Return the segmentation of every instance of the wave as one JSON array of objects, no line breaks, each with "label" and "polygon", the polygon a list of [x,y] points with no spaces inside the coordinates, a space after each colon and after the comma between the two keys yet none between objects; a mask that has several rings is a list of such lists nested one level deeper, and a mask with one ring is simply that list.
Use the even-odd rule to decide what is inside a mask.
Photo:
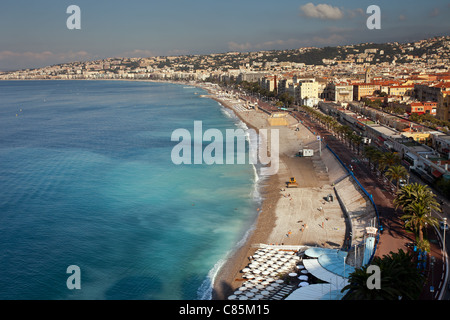
[{"label": "wave", "polygon": [[[216,262],[212,269],[208,273],[207,277],[202,283],[197,292],[198,300],[212,300],[212,293],[215,283],[218,274],[229,258],[245,244],[256,227],[257,217],[256,214],[254,220],[246,231],[241,239],[236,243],[234,247],[225,254],[223,258]],[[261,172],[264,168],[259,164],[252,164],[253,173],[253,187],[249,194],[253,200],[255,207],[260,208],[263,200],[260,190],[265,177],[261,175]],[[246,133],[246,139],[248,143],[252,143],[252,136],[259,141],[258,136],[250,135],[248,131],[249,129],[246,123],[239,118],[234,111],[226,107],[221,103],[217,101],[223,114],[228,118],[233,119],[237,127],[243,129]]]},{"label": "wave", "polygon": [[213,267],[208,273],[206,278],[201,285],[197,291],[198,300],[212,300],[212,293],[215,283],[218,274],[229,258],[243,246],[244,246],[247,241],[254,230],[256,226],[256,219],[249,229],[245,233],[241,240],[237,242],[235,246],[225,254],[224,258],[220,259]]}]

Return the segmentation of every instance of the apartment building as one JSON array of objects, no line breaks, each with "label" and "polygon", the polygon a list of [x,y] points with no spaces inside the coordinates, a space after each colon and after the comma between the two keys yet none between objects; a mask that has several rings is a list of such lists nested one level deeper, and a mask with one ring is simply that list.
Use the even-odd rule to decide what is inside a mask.
[{"label": "apartment building", "polygon": [[437,106],[437,102],[414,102],[407,106],[406,112],[410,114],[414,113],[419,114],[423,114],[427,113],[432,115],[436,115]]},{"label": "apartment building", "polygon": [[353,100],[356,101],[360,101],[363,97],[375,95],[375,91],[382,89],[380,84],[372,83],[359,83],[353,85]]},{"label": "apartment building", "polygon": [[443,96],[439,99],[436,112],[436,116],[439,120],[450,121],[450,91],[445,91],[444,93],[443,91]]},{"label": "apartment building", "polygon": [[304,100],[308,98],[313,99],[317,99],[319,90],[318,89],[318,83],[314,80],[316,79],[301,79],[298,84],[295,88],[295,98],[298,103],[303,103],[303,99]]},{"label": "apartment building", "polygon": [[342,83],[336,83],[332,82],[328,84],[324,90],[324,93],[323,98],[324,98],[330,101],[339,102],[348,102],[353,100],[353,85],[344,82]]},{"label": "apartment building", "polygon": [[414,94],[414,85],[391,85],[393,86],[389,86],[389,90],[388,94],[392,96],[413,96]]}]

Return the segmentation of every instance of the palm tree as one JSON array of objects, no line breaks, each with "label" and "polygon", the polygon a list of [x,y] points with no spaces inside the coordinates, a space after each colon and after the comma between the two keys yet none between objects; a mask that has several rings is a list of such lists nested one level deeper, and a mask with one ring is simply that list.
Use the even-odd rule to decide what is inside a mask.
[{"label": "palm tree", "polygon": [[435,226],[439,221],[431,216],[431,211],[434,210],[441,213],[440,204],[436,201],[435,196],[428,186],[415,183],[404,186],[404,187],[398,192],[394,200],[395,208],[402,207],[404,214],[400,219],[407,220],[405,226],[412,226],[419,237],[419,242],[423,244],[423,229],[426,225]]},{"label": "palm tree", "polygon": [[387,170],[386,175],[390,180],[392,183],[392,180],[396,180],[396,191],[397,193],[399,189],[399,185],[400,179],[401,179],[405,178],[407,175],[407,171],[404,166],[400,165],[395,165],[397,166],[392,166]]},{"label": "palm tree", "polygon": [[432,217],[429,207],[426,206],[426,204],[418,202],[413,202],[407,206],[406,210],[407,214],[403,215],[400,219],[408,221],[405,224],[406,227],[413,227],[413,228],[419,236],[419,243],[422,243],[424,238],[423,235],[423,229],[428,225],[433,226],[437,226],[439,222],[437,218]]},{"label": "palm tree", "polygon": [[357,153],[359,156],[360,152],[360,147],[363,142],[363,138],[361,136],[357,135],[353,135],[353,141],[355,144],[357,149]]},{"label": "palm tree", "polygon": [[434,210],[441,213],[440,204],[436,201],[435,196],[431,190],[428,186],[416,183],[414,183],[405,186],[399,190],[393,202],[397,210],[400,206],[406,214],[408,213],[409,205],[415,202],[422,203],[429,211]]},{"label": "palm tree", "polygon": [[375,147],[371,146],[365,146],[363,152],[365,156],[369,161],[369,167],[371,167],[371,165],[372,157],[374,153],[377,149]]},{"label": "palm tree", "polygon": [[384,169],[390,166],[396,165],[400,163],[400,158],[395,154],[390,152],[387,152],[383,153],[381,158],[380,161],[380,170],[383,171],[384,171]]},{"label": "palm tree", "polygon": [[380,166],[381,158],[382,160],[383,153],[377,149],[372,153],[372,161],[374,164],[375,170],[378,170]]},{"label": "palm tree", "polygon": [[390,252],[389,256],[384,254],[383,258],[375,257],[371,264],[380,267],[381,275],[380,281],[381,283],[381,289],[369,289],[367,285],[367,280],[371,275],[367,273],[367,265],[354,271],[349,277],[349,285],[345,286],[341,292],[348,291],[342,300],[398,300],[399,298],[411,300],[417,299],[421,292],[423,283],[423,277],[416,267],[413,255],[400,249],[397,253]]}]

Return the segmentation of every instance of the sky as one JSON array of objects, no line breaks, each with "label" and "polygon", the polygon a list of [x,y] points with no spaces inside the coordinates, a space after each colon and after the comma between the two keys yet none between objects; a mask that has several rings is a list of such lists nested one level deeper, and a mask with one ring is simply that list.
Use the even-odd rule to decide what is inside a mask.
[{"label": "sky", "polygon": [[[377,0],[270,0],[119,0],[0,0],[0,71],[39,67],[74,61],[84,61],[116,57],[140,57],[219,53],[238,51],[242,52],[281,49],[291,49],[313,46],[318,47],[355,44],[369,42],[408,42],[443,35],[450,35],[450,2],[446,0]],[[373,12],[367,13],[369,5],[377,5],[380,9],[381,29],[368,29],[366,23]],[[73,14],[65,12],[71,4],[80,7],[80,29],[68,29],[66,22]]]}]

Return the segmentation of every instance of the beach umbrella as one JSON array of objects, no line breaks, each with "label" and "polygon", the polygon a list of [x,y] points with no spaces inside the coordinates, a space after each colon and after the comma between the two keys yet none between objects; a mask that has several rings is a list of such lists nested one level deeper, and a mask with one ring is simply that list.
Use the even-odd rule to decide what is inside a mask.
[{"label": "beach umbrella", "polygon": [[289,276],[292,277],[296,277],[297,275],[297,273],[289,273]]},{"label": "beach umbrella", "polygon": [[284,281],[280,279],[275,281],[275,282],[279,284],[285,283],[284,282]]},{"label": "beach umbrella", "polygon": [[271,291],[275,289],[275,288],[271,286],[267,286],[266,289],[267,291]]},{"label": "beach umbrella", "polygon": [[268,274],[269,276],[270,272],[266,270],[267,271],[263,271],[262,274],[267,276]]},{"label": "beach umbrella", "polygon": [[268,291],[263,291],[262,290],[261,295],[266,296],[270,295],[270,292]]},{"label": "beach umbrella", "polygon": [[255,297],[256,299],[260,299],[264,298],[264,296],[260,294],[261,295],[256,295]]},{"label": "beach umbrella", "polygon": [[307,286],[310,284],[307,282],[300,282],[298,286],[301,287]]},{"label": "beach umbrella", "polygon": [[230,295],[228,298],[228,300],[234,300],[238,297],[235,295]]},{"label": "beach umbrella", "polygon": [[275,277],[278,275],[278,272],[275,271],[271,273],[270,276]]},{"label": "beach umbrella", "polygon": [[308,276],[302,275],[297,278],[300,280],[306,280],[304,281],[308,280]]},{"label": "beach umbrella", "polygon": [[248,287],[242,286],[238,289],[240,291],[244,291],[248,289],[246,288]]},{"label": "beach umbrella", "polygon": [[243,294],[241,293],[243,292],[238,290],[234,292],[234,295],[238,295]]},{"label": "beach umbrella", "polygon": [[297,265],[296,267],[301,270],[302,269],[306,268],[302,265]]},{"label": "beach umbrella", "polygon": [[302,270],[301,273],[304,274],[308,274],[308,271],[306,270]]},{"label": "beach umbrella", "polygon": [[250,271],[250,268],[245,268],[241,270],[243,271],[241,272],[244,272],[245,273]]},{"label": "beach umbrella", "polygon": [[239,300],[248,300],[248,297],[244,295],[244,296],[239,297]]},{"label": "beach umbrella", "polygon": [[254,288],[250,290],[250,292],[255,293],[259,292],[259,289]]},{"label": "beach umbrella", "polygon": [[256,288],[259,289],[263,289],[266,287],[262,285],[257,285]]},{"label": "beach umbrella", "polygon": [[251,292],[247,292],[245,295],[245,296],[250,297],[256,296],[255,295],[255,294]]},{"label": "beach umbrella", "polygon": [[278,283],[272,283],[271,286],[275,288],[279,287],[280,286],[282,285]]}]

